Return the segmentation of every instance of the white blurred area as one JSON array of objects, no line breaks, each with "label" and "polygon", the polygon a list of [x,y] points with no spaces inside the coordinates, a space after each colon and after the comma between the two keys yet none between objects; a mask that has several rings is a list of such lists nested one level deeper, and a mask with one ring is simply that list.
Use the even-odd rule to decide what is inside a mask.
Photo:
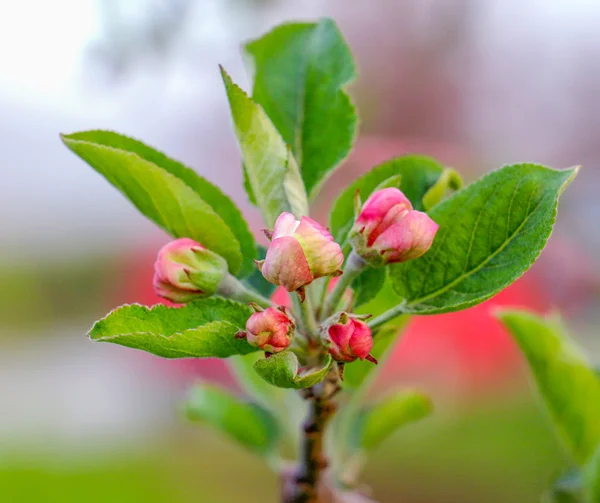
[{"label": "white blurred area", "polygon": [[[4,1],[0,3],[0,266],[62,262],[92,254],[116,254],[165,239],[120,194],[61,144],[58,133],[97,128],[111,129],[137,137],[189,165],[224,188],[256,222],[256,213],[245,201],[237,152],[217,66],[220,62],[247,88],[239,46],[283,19],[313,19],[326,14],[336,18],[356,54],[361,77],[353,88],[363,116],[363,131],[385,137],[416,137],[458,145],[471,158],[470,173],[483,171],[504,163],[528,160],[562,167],[583,162],[582,180],[569,194],[563,221],[571,223],[567,232],[599,250],[600,200],[595,196],[599,186],[600,76],[600,3],[593,0],[477,0],[394,2],[389,0],[355,1],[125,0]],[[171,408],[180,384],[165,382],[165,376],[131,365],[129,350],[93,346],[81,336],[91,321],[45,327],[35,346],[25,339],[0,345],[0,453],[16,444],[39,448],[42,437],[85,452],[90,448],[102,450],[126,441],[144,443],[147,434],[175,420]],[[0,337],[13,330],[0,324]]]},{"label": "white blurred area", "polygon": [[[336,18],[356,52],[363,81],[373,81],[382,94],[371,96],[357,84],[367,121],[380,118],[378,129],[433,136],[457,141],[484,160],[486,169],[495,163],[519,161],[558,162],[558,167],[597,159],[596,138],[600,123],[599,104],[594,93],[600,81],[600,45],[596,28],[600,18],[600,4],[593,0],[518,0],[394,2],[356,2],[350,8],[346,1],[264,2],[209,0],[59,0],[50,2],[25,0],[0,2],[0,143],[2,178],[0,198],[1,256],[19,258],[75,253],[80,249],[124,247],[155,233],[154,226],[138,216],[128,203],[58,142],[58,133],[93,128],[113,129],[139,138],[184,161],[215,182],[227,181],[225,190],[244,205],[235,145],[216,64],[224,64],[240,83],[247,84],[238,48],[244,40],[258,35],[282,19],[311,19],[328,14]],[[423,115],[416,128],[401,118],[402,108],[384,112],[385,105],[376,101],[374,110],[365,110],[377,99],[409,100]],[[444,78],[436,84],[424,83],[431,92],[416,97],[412,78]],[[428,116],[426,100],[443,103]],[[415,56],[430,57],[427,71]]]}]

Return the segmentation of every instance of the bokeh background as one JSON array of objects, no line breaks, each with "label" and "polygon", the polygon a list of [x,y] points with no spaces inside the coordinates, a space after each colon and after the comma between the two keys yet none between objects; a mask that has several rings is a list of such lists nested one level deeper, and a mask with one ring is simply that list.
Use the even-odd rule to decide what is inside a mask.
[{"label": "bokeh background", "polygon": [[206,428],[186,423],[178,409],[187,387],[198,377],[232,385],[232,378],[219,362],[164,361],[125,348],[91,344],[84,336],[93,321],[123,302],[156,303],[150,287],[154,253],[168,238],[144,218],[111,186],[62,146],[57,133],[94,128],[112,129],[140,138],[184,162],[220,186],[240,204],[256,230],[260,227],[257,211],[247,203],[241,184],[241,170],[217,63],[221,63],[247,88],[240,50],[242,41],[258,36],[280,21],[331,16],[337,21],[356,56],[361,78],[350,88],[362,116],[361,137],[352,155],[326,186],[316,212],[324,221],[329,201],[351,179],[378,162],[406,152],[429,154],[460,170],[468,180],[505,163],[532,161],[560,168],[582,163],[583,171],[563,197],[556,232],[541,259],[524,278],[490,302],[462,313],[419,319],[411,325],[374,391],[379,392],[399,383],[431,392],[437,409],[434,417],[400,432],[377,452],[365,471],[365,480],[382,503],[533,503],[567,463],[530,386],[520,355],[489,313],[497,305],[528,306],[538,311],[562,310],[575,337],[588,349],[593,360],[598,354],[600,242],[600,97],[600,3],[594,0],[422,0],[418,1],[278,0],[7,0],[0,2],[0,474],[0,502],[218,503],[276,501],[277,481],[259,461]]}]

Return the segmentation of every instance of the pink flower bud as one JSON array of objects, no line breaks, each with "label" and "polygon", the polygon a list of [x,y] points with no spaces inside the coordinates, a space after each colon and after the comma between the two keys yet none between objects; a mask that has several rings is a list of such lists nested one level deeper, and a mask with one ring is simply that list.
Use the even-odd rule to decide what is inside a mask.
[{"label": "pink flower bud", "polygon": [[357,359],[368,360],[377,363],[377,361],[370,355],[373,345],[372,333],[367,324],[360,320],[352,317],[345,313],[341,313],[338,317],[336,322],[332,323],[326,328],[325,341],[329,348],[329,352],[337,362],[351,362]]},{"label": "pink flower bud", "polygon": [[270,307],[263,311],[256,312],[249,317],[246,324],[246,332],[239,333],[236,337],[240,338],[245,337],[250,345],[257,347],[269,353],[277,353],[284,350],[289,346],[294,334],[295,325],[292,319],[287,315],[284,307]]},{"label": "pink flower bud", "polygon": [[214,294],[223,278],[227,273],[227,264],[224,258],[208,250],[200,244],[189,238],[181,238],[167,244],[159,251],[155,266],[155,272],[153,282],[154,288],[157,294],[176,303],[183,303],[199,297],[205,297]]},{"label": "pink flower bud", "polygon": [[411,203],[398,188],[386,188],[375,192],[366,201],[350,233],[350,240],[354,249],[358,255],[370,265],[376,267],[385,265],[390,263],[401,262],[417,258],[426,253],[431,246],[439,226],[425,213],[413,210]]},{"label": "pink flower bud", "polygon": [[343,262],[343,254],[341,248],[334,240],[329,231],[313,220],[307,217],[303,217],[298,221],[291,213],[282,213],[277,220],[273,231],[270,235],[272,241],[268,248],[265,260],[259,264],[264,277],[270,282],[282,286],[289,292],[301,289],[317,278],[330,275],[337,275],[341,273],[340,268]]}]

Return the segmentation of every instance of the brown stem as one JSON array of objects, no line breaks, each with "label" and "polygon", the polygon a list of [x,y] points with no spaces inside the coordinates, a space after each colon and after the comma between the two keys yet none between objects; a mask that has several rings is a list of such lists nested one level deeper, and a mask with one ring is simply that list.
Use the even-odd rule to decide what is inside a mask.
[{"label": "brown stem", "polygon": [[327,460],[324,450],[324,432],[329,420],[335,412],[336,406],[333,397],[338,390],[337,376],[333,375],[307,391],[306,396],[310,403],[309,412],[303,424],[303,433],[300,459],[296,473],[284,480],[283,495],[283,503],[324,503],[319,494],[323,474],[327,467]]}]

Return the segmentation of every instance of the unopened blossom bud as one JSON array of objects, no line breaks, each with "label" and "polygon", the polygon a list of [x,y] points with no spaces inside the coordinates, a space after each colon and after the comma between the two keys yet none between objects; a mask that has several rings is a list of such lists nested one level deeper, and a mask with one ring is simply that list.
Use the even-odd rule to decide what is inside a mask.
[{"label": "unopened blossom bud", "polygon": [[207,249],[192,239],[186,238],[181,238],[167,244],[159,251],[155,266],[155,272],[153,282],[156,293],[162,297],[177,303],[187,302],[195,298],[209,296],[215,293],[221,281],[227,273],[227,264],[224,258]]},{"label": "unopened blossom bud", "polygon": [[270,353],[277,353],[286,349],[290,344],[294,334],[295,325],[292,319],[288,316],[284,307],[270,307],[265,310],[260,310],[251,315],[247,321],[246,326],[246,331],[237,333],[236,338],[246,338],[249,344]]},{"label": "unopened blossom bud", "polygon": [[374,357],[370,354],[373,344],[372,332],[368,325],[363,321],[352,315],[345,313],[340,313],[335,319],[326,324],[325,331],[323,335],[324,341],[329,348],[329,352],[336,361],[343,363],[352,362],[357,359],[366,360],[377,363]]},{"label": "unopened blossom bud", "polygon": [[291,213],[282,213],[276,221],[273,232],[268,234],[272,240],[268,248],[265,260],[258,263],[263,275],[268,282],[283,286],[288,292],[297,291],[302,295],[303,288],[319,277],[341,274],[340,268],[343,262],[343,254],[340,245],[335,242],[330,232],[312,219],[303,216],[299,221]]},{"label": "unopened blossom bud", "polygon": [[431,246],[439,226],[425,213],[414,210],[410,202],[398,188],[386,188],[377,191],[369,197],[363,206],[350,233],[350,240],[355,251],[368,265],[375,267],[381,266],[391,263],[402,262],[417,258],[426,253]]}]

